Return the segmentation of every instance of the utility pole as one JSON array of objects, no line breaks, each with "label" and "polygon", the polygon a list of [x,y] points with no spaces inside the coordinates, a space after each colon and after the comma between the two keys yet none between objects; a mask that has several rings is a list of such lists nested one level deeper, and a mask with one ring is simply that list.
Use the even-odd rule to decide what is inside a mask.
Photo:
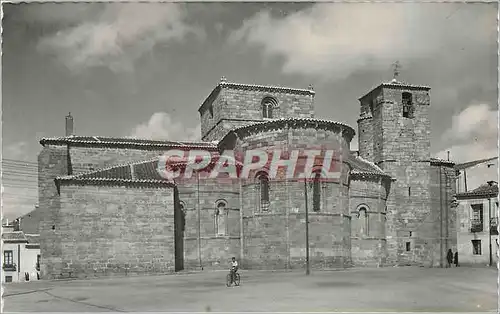
[{"label": "utility pole", "polygon": [[443,256],[443,209],[442,190],[442,169],[440,164],[439,169],[439,187],[440,197],[439,195],[440,201],[440,213],[439,217],[440,225],[440,267],[442,268],[444,267]]},{"label": "utility pole", "polygon": [[464,192],[467,192],[467,176],[465,168],[464,170],[463,168],[464,172]]},{"label": "utility pole", "polygon": [[488,229],[489,235],[489,266],[491,267],[493,263],[492,254],[492,244],[491,242],[492,238],[491,234],[492,232],[491,227],[492,223],[491,212],[491,198],[488,199],[489,203],[489,213],[488,217],[489,223]]},{"label": "utility pole", "polygon": [[200,199],[200,185],[199,170],[195,173],[197,173],[197,203],[198,233],[198,249],[199,263],[201,270],[203,270],[201,252],[201,218]]},{"label": "utility pole", "polygon": [[306,235],[306,275],[310,275],[309,251],[309,226],[308,228],[309,220],[308,206],[307,185],[307,179],[304,179],[304,183],[305,203],[305,219],[306,231],[305,229]]}]

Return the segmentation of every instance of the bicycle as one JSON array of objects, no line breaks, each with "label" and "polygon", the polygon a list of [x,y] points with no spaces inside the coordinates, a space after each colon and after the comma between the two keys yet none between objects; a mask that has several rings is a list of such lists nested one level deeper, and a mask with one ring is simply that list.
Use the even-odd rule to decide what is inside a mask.
[{"label": "bicycle", "polygon": [[[231,269],[228,275],[227,273],[226,279],[226,283],[227,287],[229,287],[231,286],[233,282],[232,276],[232,272]],[[239,273],[235,273],[235,278],[234,282],[235,286],[239,286],[240,284],[240,275]]]}]

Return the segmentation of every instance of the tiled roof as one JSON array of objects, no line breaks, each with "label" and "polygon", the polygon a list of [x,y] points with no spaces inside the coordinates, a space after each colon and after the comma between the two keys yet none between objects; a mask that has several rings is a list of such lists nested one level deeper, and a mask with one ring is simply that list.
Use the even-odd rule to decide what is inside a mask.
[{"label": "tiled roof", "polygon": [[134,163],[117,165],[75,175],[63,176],[55,178],[58,181],[77,182],[96,183],[107,184],[105,183],[125,184],[137,183],[140,184],[159,184],[174,187],[174,183],[160,176],[157,170],[159,158],[154,159]]},{"label": "tiled roof", "polygon": [[2,233],[2,240],[5,242],[28,242],[28,241],[25,235],[22,231],[13,231],[11,232],[6,232]]},{"label": "tiled roof", "polygon": [[497,197],[499,193],[498,185],[496,184],[491,185],[487,183],[482,185],[475,189],[471,191],[456,194],[456,198],[458,199],[471,198],[490,198]]},{"label": "tiled roof", "polygon": [[211,149],[216,149],[216,144],[212,142],[192,142],[172,141],[164,140],[166,141],[131,138],[117,138],[93,136],[68,136],[66,137],[42,138],[39,143],[43,146],[47,144],[52,145],[66,145],[100,147],[113,147],[148,148],[181,148],[185,147],[188,148]]},{"label": "tiled roof", "polygon": [[361,100],[373,93],[375,91],[381,88],[393,88],[398,89],[419,90],[430,90],[430,86],[408,84],[403,82],[392,81],[390,82],[385,82],[371,89],[368,93],[358,99]]},{"label": "tiled roof", "polygon": [[351,155],[347,162],[352,168],[351,173],[354,177],[363,176],[376,176],[390,178],[390,175],[387,174],[381,169],[373,163],[359,156]]},{"label": "tiled roof", "polygon": [[346,132],[350,138],[354,137],[355,133],[354,129],[348,125],[344,123],[333,121],[321,119],[311,118],[284,118],[280,119],[271,119],[242,126],[233,130],[226,135],[218,144],[221,145],[227,137],[234,133],[240,134],[251,131],[270,130],[277,130],[285,128],[289,125],[298,126],[305,126],[318,128],[327,127],[340,127],[342,130],[342,132]]},{"label": "tiled roof", "polygon": [[449,166],[453,166],[456,164],[453,161],[445,160],[438,158],[430,158],[431,165],[432,164],[445,165]]},{"label": "tiled roof", "polygon": [[29,244],[39,244],[40,235],[38,234],[25,234],[25,236]]},{"label": "tiled roof", "polygon": [[461,170],[476,166],[477,165],[498,159],[498,157],[492,157],[490,158],[477,160],[459,164],[458,163],[455,167],[456,170]]},{"label": "tiled roof", "polygon": [[267,92],[272,93],[283,93],[303,95],[309,95],[314,96],[315,92],[310,89],[300,89],[287,87],[275,86],[269,86],[250,84],[243,84],[231,82],[221,81],[212,91],[199,108],[198,111],[201,112],[207,105],[212,103],[219,93],[222,88],[234,89],[241,90],[254,90]]}]

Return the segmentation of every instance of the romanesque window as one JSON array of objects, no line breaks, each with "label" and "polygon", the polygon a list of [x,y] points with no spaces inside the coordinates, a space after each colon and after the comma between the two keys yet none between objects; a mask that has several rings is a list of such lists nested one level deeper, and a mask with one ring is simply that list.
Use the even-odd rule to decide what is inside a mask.
[{"label": "romanesque window", "polygon": [[273,117],[273,111],[277,106],[278,105],[277,100],[271,97],[266,97],[262,100],[261,104],[262,108],[262,114],[263,118],[267,118],[272,119]]},{"label": "romanesque window", "polygon": [[185,225],[186,219],[185,220],[186,214],[186,212],[185,203],[181,201],[179,206],[181,217],[181,221],[182,231],[186,230],[185,229]]},{"label": "romanesque window", "polygon": [[222,236],[226,235],[226,231],[227,209],[227,205],[225,201],[219,201],[216,203],[215,216],[215,234],[218,236]]},{"label": "romanesque window", "polygon": [[406,242],[406,250],[408,253],[411,249],[411,242]]},{"label": "romanesque window", "polygon": [[320,211],[321,207],[321,172],[317,172],[314,174],[313,181],[313,211],[318,212]]},{"label": "romanesque window", "polygon": [[269,180],[268,175],[263,172],[257,173],[258,187],[260,195],[260,204],[261,210],[266,211],[268,210],[269,204]]},{"label": "romanesque window", "polygon": [[368,208],[365,206],[361,206],[358,211],[358,216],[357,214],[359,221],[359,225],[360,235],[364,235],[368,236],[369,234],[369,229]]},{"label": "romanesque window", "polygon": [[413,118],[413,114],[414,110],[412,100],[412,94],[407,92],[403,92],[402,96],[403,112],[403,117],[406,118]]}]

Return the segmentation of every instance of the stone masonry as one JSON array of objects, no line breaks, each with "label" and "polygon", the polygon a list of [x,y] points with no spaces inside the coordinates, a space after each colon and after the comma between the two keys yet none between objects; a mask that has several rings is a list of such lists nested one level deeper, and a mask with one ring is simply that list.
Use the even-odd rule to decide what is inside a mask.
[{"label": "stone masonry", "polygon": [[[38,225],[41,236],[42,278],[104,276],[128,273],[160,273],[190,269],[227,269],[230,257],[237,257],[243,269],[300,269],[305,267],[305,190],[308,197],[310,262],[313,269],[402,265],[439,266],[445,250],[456,247],[456,214],[452,204],[455,175],[452,162],[430,158],[429,88],[394,82],[381,84],[360,99],[361,108],[358,122],[359,152],[349,151],[354,130],[345,124],[314,118],[314,93],[312,89],[300,89],[232,83],[222,80],[199,108],[202,142],[181,142],[83,136],[42,139],[43,148],[39,155],[39,207],[33,217],[42,217]],[[277,178],[268,183],[269,202],[263,206],[261,184],[253,171],[249,179],[228,181],[206,178],[208,169],[199,172],[200,179],[168,181],[157,174],[158,157],[168,150],[208,150],[215,157],[228,148],[243,152],[250,149],[310,149],[324,145],[339,152],[334,158],[341,178],[337,181],[315,184],[284,178],[285,168],[280,168]],[[178,165],[183,172],[187,163],[184,158]],[[259,172],[266,174],[270,170],[265,167]],[[320,199],[314,204],[313,195]]]}]

